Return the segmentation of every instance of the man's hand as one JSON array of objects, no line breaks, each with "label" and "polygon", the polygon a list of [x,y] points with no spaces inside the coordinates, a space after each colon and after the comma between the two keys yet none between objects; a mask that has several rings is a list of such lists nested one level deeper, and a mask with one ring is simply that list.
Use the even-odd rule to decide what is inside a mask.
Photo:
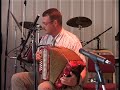
[{"label": "man's hand", "polygon": [[38,51],[36,53],[36,60],[39,61],[42,59],[42,52]]},{"label": "man's hand", "polygon": [[68,77],[64,76],[60,78],[62,84],[70,86],[75,86],[77,83],[77,78],[71,71],[70,73],[70,77]]}]

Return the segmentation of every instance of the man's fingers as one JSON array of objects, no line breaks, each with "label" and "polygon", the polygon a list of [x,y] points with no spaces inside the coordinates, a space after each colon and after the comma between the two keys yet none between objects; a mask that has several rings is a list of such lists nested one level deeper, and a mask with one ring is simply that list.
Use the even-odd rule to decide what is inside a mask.
[{"label": "man's fingers", "polygon": [[39,61],[41,60],[42,56],[41,52],[37,51],[36,54],[36,60]]}]

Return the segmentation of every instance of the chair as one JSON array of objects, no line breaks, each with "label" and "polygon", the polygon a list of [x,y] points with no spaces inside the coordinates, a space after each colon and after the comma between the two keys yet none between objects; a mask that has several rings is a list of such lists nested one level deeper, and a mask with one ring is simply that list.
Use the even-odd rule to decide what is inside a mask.
[{"label": "chair", "polygon": [[[111,65],[99,63],[99,67],[103,75],[103,77],[105,81],[105,89],[108,90],[116,90],[117,88],[117,86],[115,80],[115,68]],[[94,80],[95,80],[96,73],[95,66],[94,62],[89,58],[88,59],[88,71],[87,80],[88,78],[89,82],[84,83],[83,88],[83,90],[96,90],[96,84]],[[113,55],[110,51],[94,51],[92,52],[97,53],[101,56],[106,58],[110,61],[115,65],[115,59]],[[102,85],[101,87],[101,83],[100,86],[99,90],[103,90]]]}]

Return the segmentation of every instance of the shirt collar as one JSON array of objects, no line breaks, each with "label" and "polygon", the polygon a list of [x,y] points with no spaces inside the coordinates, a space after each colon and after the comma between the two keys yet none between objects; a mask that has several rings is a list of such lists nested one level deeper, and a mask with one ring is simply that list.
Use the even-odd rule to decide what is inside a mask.
[{"label": "shirt collar", "polygon": [[62,28],[61,32],[57,34],[54,38],[54,41],[55,39],[57,44],[63,35],[64,29]]}]

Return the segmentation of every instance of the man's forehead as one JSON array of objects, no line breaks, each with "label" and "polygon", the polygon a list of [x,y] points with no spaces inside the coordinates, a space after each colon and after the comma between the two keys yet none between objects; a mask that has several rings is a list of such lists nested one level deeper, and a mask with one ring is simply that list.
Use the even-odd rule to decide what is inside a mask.
[{"label": "man's forehead", "polygon": [[48,15],[46,16],[45,16],[42,18],[44,22],[45,21],[50,21],[50,19]]}]

